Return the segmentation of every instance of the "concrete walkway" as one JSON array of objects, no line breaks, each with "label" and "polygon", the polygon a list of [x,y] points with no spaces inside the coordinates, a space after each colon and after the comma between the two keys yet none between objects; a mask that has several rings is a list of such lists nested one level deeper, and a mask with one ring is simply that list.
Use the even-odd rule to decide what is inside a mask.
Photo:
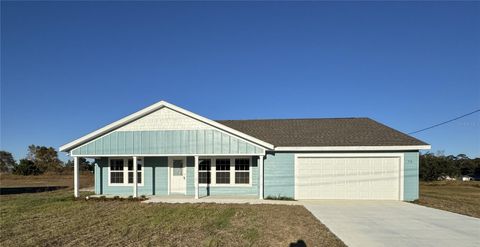
[{"label": "concrete walkway", "polygon": [[475,218],[417,205],[411,203],[391,201],[302,201],[304,206],[346,244],[351,247],[360,246],[458,246],[480,246],[480,219]]},{"label": "concrete walkway", "polygon": [[256,197],[241,197],[235,196],[237,197],[219,196],[212,196],[202,197],[198,199],[194,199],[194,197],[188,196],[177,196],[172,195],[168,196],[152,196],[147,200],[141,202],[146,203],[206,203],[229,204],[270,204],[293,205],[302,205],[300,202],[296,201],[272,200],[261,200]]}]

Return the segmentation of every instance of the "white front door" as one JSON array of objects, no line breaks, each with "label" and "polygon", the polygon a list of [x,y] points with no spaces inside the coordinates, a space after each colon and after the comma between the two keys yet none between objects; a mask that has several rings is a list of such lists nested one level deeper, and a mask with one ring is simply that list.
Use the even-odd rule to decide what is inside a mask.
[{"label": "white front door", "polygon": [[177,194],[186,194],[186,162],[184,157],[179,157],[181,158],[171,158],[169,159],[170,177],[170,193]]}]

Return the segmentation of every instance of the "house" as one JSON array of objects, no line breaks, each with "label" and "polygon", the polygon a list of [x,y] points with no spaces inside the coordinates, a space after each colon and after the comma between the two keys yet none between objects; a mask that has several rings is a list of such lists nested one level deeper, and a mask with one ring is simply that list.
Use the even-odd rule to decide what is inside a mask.
[{"label": "house", "polygon": [[78,198],[79,180],[79,157],[95,158],[95,193],[103,195],[162,195],[183,195],[197,198],[210,195],[253,196],[260,198],[282,196],[297,199],[370,199],[411,201],[418,198],[419,160],[419,150],[431,148],[428,144],[367,118],[294,119],[248,120],[231,120],[213,121],[164,101],[152,105],[60,147],[60,151],[67,152],[74,160],[74,193]]}]

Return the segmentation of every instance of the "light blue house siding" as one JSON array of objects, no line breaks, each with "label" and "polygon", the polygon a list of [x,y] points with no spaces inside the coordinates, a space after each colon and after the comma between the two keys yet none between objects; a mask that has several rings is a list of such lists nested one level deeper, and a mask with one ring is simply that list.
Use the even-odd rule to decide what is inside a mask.
[{"label": "light blue house siding", "polygon": [[153,176],[151,176],[155,178],[152,190],[154,195],[168,195],[168,157],[146,157],[145,156],[144,161],[145,164],[153,167]]},{"label": "light blue house siding", "polygon": [[[133,195],[133,187],[130,185],[119,186],[117,185],[113,186],[109,186],[108,181],[109,177],[108,158],[102,158],[96,160],[96,171],[99,170],[101,171],[95,174],[95,191],[97,194],[114,195]],[[156,185],[159,181],[154,178],[155,174],[154,169],[156,168],[154,163],[148,161],[151,159],[147,158],[144,164],[143,171],[144,172],[143,177],[144,181],[143,186],[138,185],[138,195],[153,195],[155,190]]]},{"label": "light blue house siding", "polygon": [[273,196],[284,196],[294,198],[295,184],[295,173],[294,164],[295,162],[294,153],[274,153],[272,154],[268,153],[264,162],[264,197]]},{"label": "light blue house siding", "polygon": [[404,155],[404,201],[411,201],[415,200],[419,198],[419,152],[405,152]]},{"label": "light blue house siding", "polygon": [[238,154],[256,154],[260,155],[264,153],[264,149],[251,144],[239,138],[224,133],[214,129],[209,130],[175,130],[153,131],[115,131],[98,138],[93,141],[72,150],[73,155],[93,156],[106,155],[106,156],[113,155],[155,154]]},{"label": "light blue house siding", "polygon": [[[218,195],[226,195],[255,196],[259,195],[259,180],[258,157],[252,157],[251,173],[252,173],[252,185],[242,185],[220,186],[208,186],[199,185],[199,196]],[[194,170],[193,159],[189,162],[187,158],[187,164],[190,164],[189,169],[187,173],[188,180],[187,181],[187,195],[194,195],[195,191],[194,180]],[[216,175],[212,173],[212,176]]]},{"label": "light blue house siding", "polygon": [[[295,153],[276,153],[272,154],[267,154],[264,164],[264,197],[273,196],[284,196],[294,198],[295,196]],[[404,201],[412,201],[418,199],[419,195],[419,154],[418,150],[413,152],[404,152]]]},{"label": "light blue house siding", "polygon": [[[144,157],[144,186],[138,186],[138,195],[168,195],[168,157]],[[200,196],[215,195],[258,195],[258,185],[259,179],[258,174],[258,157],[252,157],[252,164],[251,168],[252,176],[252,186],[220,186],[210,187],[200,186],[199,190]],[[132,185],[118,186],[109,186],[108,181],[108,158],[101,158],[96,160],[95,169],[95,193],[107,195],[129,195],[133,194],[133,190]],[[194,176],[194,157],[187,157],[186,194],[192,196],[195,194]]]},{"label": "light blue house siding", "polygon": [[[295,153],[267,153],[264,163],[264,196],[283,196],[295,198]],[[168,195],[168,157],[144,157],[144,186],[138,186],[139,195]],[[252,186],[200,186],[199,190],[200,196],[213,195],[259,195],[259,179],[258,156],[252,157]],[[404,201],[412,201],[418,199],[419,189],[419,151],[404,152]],[[95,167],[95,194],[123,195],[129,195],[133,193],[132,186],[108,186],[108,158],[97,159]],[[194,179],[194,157],[190,156],[187,159],[187,173],[186,177],[187,181],[186,194],[193,196],[195,192]]]}]

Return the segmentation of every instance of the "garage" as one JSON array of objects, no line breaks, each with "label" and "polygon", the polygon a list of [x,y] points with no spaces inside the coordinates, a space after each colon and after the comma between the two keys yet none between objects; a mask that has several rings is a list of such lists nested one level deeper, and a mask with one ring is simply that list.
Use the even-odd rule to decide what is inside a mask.
[{"label": "garage", "polygon": [[350,155],[346,154],[341,156],[297,156],[295,170],[295,199],[352,199],[375,200],[402,200],[401,195],[401,182],[402,157],[397,155],[395,156],[390,156],[375,154]]}]

